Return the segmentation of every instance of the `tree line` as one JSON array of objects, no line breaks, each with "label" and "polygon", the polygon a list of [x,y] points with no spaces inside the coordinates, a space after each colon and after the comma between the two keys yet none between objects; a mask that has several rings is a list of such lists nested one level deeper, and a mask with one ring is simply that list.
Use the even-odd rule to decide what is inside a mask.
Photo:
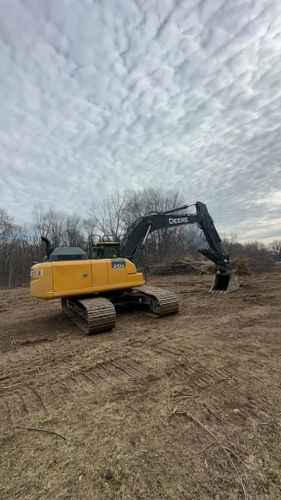
[{"label": "tree line", "polygon": [[[44,209],[40,207],[36,207],[33,212],[32,222],[26,226],[16,224],[13,219],[4,208],[0,209],[0,287],[7,287],[26,286],[29,281],[30,267],[34,261],[42,261],[44,257],[44,246],[41,241],[41,235],[48,237],[53,246],[78,246],[88,252],[92,241],[100,235],[116,239],[125,234],[129,226],[138,218],[149,213],[163,211],[182,205],[183,201],[178,192],[173,191],[166,193],[153,189],[147,189],[140,191],[128,191],[124,193],[117,192],[104,200],[101,206],[92,206],[86,218],[76,213],[70,215],[54,209]],[[148,266],[153,263],[167,262],[190,255],[197,255],[197,249],[206,244],[204,236],[196,226],[192,225],[173,228],[173,232],[169,230],[156,231],[150,235],[143,253],[143,263]],[[259,243],[255,242],[243,245],[230,238],[223,241],[226,249],[232,257],[243,256],[257,258],[261,261],[273,257],[281,261],[281,241],[276,241],[269,249]]]}]

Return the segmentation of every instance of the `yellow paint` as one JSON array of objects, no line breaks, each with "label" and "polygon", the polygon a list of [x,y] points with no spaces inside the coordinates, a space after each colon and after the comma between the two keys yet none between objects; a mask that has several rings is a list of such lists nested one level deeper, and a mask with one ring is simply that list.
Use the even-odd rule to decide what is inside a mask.
[{"label": "yellow paint", "polygon": [[80,295],[95,294],[120,289],[124,289],[143,285],[145,281],[142,273],[137,272],[135,265],[127,259],[122,259],[125,263],[125,267],[117,268],[112,268],[112,259],[101,259],[99,260],[85,260],[50,262],[39,263],[32,266],[30,280],[31,293],[33,297],[48,299]]},{"label": "yellow paint", "polygon": [[67,292],[77,288],[80,290],[84,290],[92,287],[92,277],[91,262],[88,260],[81,260],[77,261],[63,261],[57,262],[52,264],[53,272],[53,289],[54,293],[63,291]]},{"label": "yellow paint", "polygon": [[30,274],[30,284],[31,292],[32,296],[40,298],[52,298],[52,296],[48,297],[49,293],[53,294],[53,270],[51,262],[43,262],[45,263],[36,264],[32,266]]}]

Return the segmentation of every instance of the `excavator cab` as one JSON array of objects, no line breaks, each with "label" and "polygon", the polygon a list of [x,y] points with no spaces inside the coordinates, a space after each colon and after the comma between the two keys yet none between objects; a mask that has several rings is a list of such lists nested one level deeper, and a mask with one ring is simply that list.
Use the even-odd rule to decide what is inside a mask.
[{"label": "excavator cab", "polygon": [[95,241],[91,240],[89,254],[90,259],[111,259],[119,257],[119,253],[120,241],[111,239],[106,235],[102,236],[98,236],[98,239],[94,240]]}]

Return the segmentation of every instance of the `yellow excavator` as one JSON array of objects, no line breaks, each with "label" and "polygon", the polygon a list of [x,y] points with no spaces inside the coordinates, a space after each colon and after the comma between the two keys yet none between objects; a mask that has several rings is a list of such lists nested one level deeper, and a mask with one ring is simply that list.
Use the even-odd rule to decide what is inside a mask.
[{"label": "yellow excavator", "polygon": [[168,211],[152,213],[138,219],[131,225],[126,234],[120,241],[113,241],[102,239],[91,247],[90,257],[79,247],[62,247],[52,248],[50,242],[47,238],[41,237],[46,246],[46,257],[44,262],[34,264],[31,269],[30,278],[31,293],[33,297],[45,299],[61,299],[63,311],[87,334],[91,334],[112,329],[116,321],[116,311],[123,307],[142,307],[149,310],[157,316],[163,316],[178,312],[179,306],[179,299],[174,293],[158,288],[145,285],[144,273],[138,271],[136,267],[140,253],[150,233],[156,230],[171,228],[189,224],[197,224],[204,234],[209,247],[198,249],[202,254],[216,264],[217,269],[214,283],[210,291],[215,292],[228,293],[239,289],[239,282],[235,272],[223,247],[213,221],[204,202],[195,202],[196,213],[181,213],[190,206],[186,205]]}]

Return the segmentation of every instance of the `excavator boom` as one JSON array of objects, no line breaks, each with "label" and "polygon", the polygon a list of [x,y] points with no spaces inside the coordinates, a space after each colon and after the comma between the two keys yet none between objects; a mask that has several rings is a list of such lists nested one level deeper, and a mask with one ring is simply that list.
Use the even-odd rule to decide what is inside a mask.
[{"label": "excavator boom", "polygon": [[125,257],[134,262],[138,262],[138,256],[144,245],[149,234],[154,231],[190,224],[196,224],[202,231],[210,248],[198,248],[200,253],[216,264],[217,270],[214,283],[210,291],[214,292],[217,291],[227,293],[233,292],[239,288],[239,282],[235,272],[230,263],[229,256],[225,251],[218,233],[206,205],[199,201],[194,204],[197,212],[193,214],[180,212],[194,205],[186,205],[163,212],[155,213],[150,214],[139,219],[130,227],[127,233],[121,242],[119,250],[120,257]]}]

